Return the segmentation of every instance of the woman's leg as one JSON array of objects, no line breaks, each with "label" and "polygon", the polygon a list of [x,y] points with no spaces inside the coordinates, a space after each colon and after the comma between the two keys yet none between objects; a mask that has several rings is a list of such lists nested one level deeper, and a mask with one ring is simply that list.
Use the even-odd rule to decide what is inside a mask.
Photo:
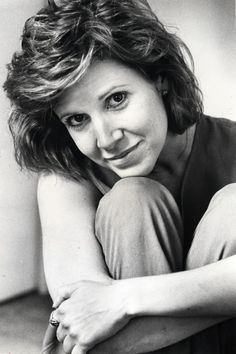
[{"label": "woman's leg", "polygon": [[[192,269],[216,262],[222,259],[236,254],[236,183],[226,186],[214,195],[206,212],[202,218],[196,230],[193,241],[186,260],[186,269]],[[231,320],[208,329],[196,335],[191,338],[191,352],[194,354],[231,354],[236,353],[236,320]]]},{"label": "woman's leg", "polygon": [[[143,177],[125,178],[116,183],[110,192],[101,199],[97,212],[96,223],[96,235],[102,246],[107,266],[112,277],[116,279],[121,279],[142,276],[155,275],[183,270],[182,235],[182,222],[178,208],[172,196],[167,189],[157,182]],[[165,354],[189,354],[189,341],[183,341],[176,344],[152,353]]]},{"label": "woman's leg", "polygon": [[102,246],[107,266],[112,277],[116,279],[120,279],[173,272],[183,269],[182,242],[182,226],[179,211],[175,202],[168,190],[157,182],[143,177],[129,178],[121,179],[117,182],[110,192],[105,195],[101,200],[97,211],[96,220],[96,235]]},{"label": "woman's leg", "polygon": [[[96,215],[95,227],[96,231],[96,235],[103,249],[105,259],[109,272],[114,279],[118,279],[160,274],[177,271],[183,269],[182,238],[182,222],[178,208],[173,198],[167,189],[153,180],[141,177],[135,178],[126,178],[118,181],[112,189],[101,200]],[[168,351],[169,354],[183,354],[188,353],[182,349]],[[63,353],[58,346],[58,353]],[[166,352],[158,351],[158,353],[167,353]]]}]

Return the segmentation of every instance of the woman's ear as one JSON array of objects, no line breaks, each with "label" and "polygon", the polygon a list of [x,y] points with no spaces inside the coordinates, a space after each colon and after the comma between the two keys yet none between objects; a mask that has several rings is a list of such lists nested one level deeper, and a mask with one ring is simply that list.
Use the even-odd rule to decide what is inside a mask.
[{"label": "woman's ear", "polygon": [[156,86],[159,93],[163,96],[167,94],[168,92],[168,83],[167,79],[163,77],[160,75],[159,75],[156,82]]}]

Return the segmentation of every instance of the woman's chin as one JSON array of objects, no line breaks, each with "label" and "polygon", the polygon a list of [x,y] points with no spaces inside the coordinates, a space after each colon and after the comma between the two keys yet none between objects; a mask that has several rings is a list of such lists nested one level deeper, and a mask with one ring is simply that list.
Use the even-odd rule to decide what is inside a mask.
[{"label": "woman's chin", "polygon": [[147,176],[151,173],[153,169],[155,164],[148,164],[148,166],[144,165],[133,166],[125,169],[112,169],[120,178],[133,177],[143,177]]}]

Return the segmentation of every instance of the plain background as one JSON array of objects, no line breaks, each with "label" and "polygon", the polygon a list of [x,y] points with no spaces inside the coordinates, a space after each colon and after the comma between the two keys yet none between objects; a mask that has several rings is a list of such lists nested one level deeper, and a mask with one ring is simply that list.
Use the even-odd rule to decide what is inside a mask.
[{"label": "plain background", "polygon": [[[236,51],[235,46],[236,42],[235,33],[235,0],[149,0],[151,4],[162,21],[170,26],[170,30],[179,34],[182,39],[186,41],[191,50],[195,60],[195,70],[204,95],[205,112],[215,116],[224,116],[236,121],[235,74]],[[36,200],[36,194],[37,176],[20,171],[14,159],[12,141],[7,126],[7,121],[10,108],[9,103],[0,87],[0,129],[1,134],[0,143],[0,291],[0,301],[8,299],[36,288],[45,289],[42,274],[40,226]],[[13,52],[20,47],[20,36],[24,21],[43,5],[44,0],[0,0],[0,86],[2,86],[6,76],[5,64],[9,62]]]}]

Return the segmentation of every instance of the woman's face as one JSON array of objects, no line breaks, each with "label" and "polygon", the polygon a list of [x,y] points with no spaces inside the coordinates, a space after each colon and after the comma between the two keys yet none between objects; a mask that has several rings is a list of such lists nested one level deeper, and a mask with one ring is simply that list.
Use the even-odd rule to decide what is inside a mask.
[{"label": "woman's face", "polygon": [[80,151],[98,165],[110,169],[122,178],[132,176],[146,176],[152,171],[165,142],[167,131],[167,118],[162,99],[157,90],[156,86],[135,70],[111,59],[93,63],[80,81],[64,91],[55,107],[55,112],[66,128]]}]

